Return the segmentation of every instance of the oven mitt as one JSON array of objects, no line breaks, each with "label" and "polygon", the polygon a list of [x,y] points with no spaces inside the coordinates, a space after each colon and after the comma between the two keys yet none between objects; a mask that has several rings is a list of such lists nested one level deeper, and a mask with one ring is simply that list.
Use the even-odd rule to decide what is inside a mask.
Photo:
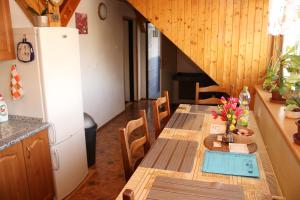
[{"label": "oven mitt", "polygon": [[16,68],[16,65],[12,65],[11,70],[11,95],[14,101],[15,99],[15,101],[21,99],[24,95],[24,89],[23,91],[21,80]]}]

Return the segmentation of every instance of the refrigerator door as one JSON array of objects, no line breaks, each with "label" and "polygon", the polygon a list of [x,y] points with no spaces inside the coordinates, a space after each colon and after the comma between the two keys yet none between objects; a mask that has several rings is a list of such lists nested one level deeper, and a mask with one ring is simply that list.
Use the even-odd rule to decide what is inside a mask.
[{"label": "refrigerator door", "polygon": [[65,197],[73,191],[83,180],[86,176],[88,172],[87,162],[86,157],[85,138],[83,129],[80,129],[78,132],[68,139],[58,145],[52,146],[51,150],[52,156],[55,183],[56,197],[59,200]]},{"label": "refrigerator door", "polygon": [[78,32],[76,29],[62,27],[38,28],[37,35],[39,47],[39,53],[44,101],[45,115],[45,120],[51,123],[52,127],[50,130],[50,139],[53,144],[58,144],[68,138],[79,129],[83,127],[83,110],[82,97],[81,78],[80,65],[79,42]]}]

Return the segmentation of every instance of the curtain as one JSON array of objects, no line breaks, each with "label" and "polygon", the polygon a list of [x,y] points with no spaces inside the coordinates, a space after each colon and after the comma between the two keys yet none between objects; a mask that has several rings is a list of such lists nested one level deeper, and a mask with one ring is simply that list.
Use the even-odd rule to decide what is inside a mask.
[{"label": "curtain", "polygon": [[288,34],[291,32],[297,31],[298,34],[300,31],[300,0],[270,0],[269,3],[269,23],[268,30],[271,35],[283,35]]}]

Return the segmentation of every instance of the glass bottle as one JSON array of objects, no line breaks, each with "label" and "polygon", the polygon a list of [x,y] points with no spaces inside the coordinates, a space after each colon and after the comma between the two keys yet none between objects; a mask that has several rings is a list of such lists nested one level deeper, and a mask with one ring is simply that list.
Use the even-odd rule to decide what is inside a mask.
[{"label": "glass bottle", "polygon": [[249,107],[251,98],[250,94],[248,90],[248,86],[244,86],[243,89],[239,95],[239,98],[240,108],[243,109],[243,113],[240,117],[238,121],[238,126],[248,127],[249,117]]}]

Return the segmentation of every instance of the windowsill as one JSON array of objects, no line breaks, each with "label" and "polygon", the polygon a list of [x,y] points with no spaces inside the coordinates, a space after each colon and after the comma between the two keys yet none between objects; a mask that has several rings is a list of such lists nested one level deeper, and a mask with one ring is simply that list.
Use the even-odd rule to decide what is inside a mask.
[{"label": "windowsill", "polygon": [[[285,106],[281,104],[278,104],[272,103],[268,100],[271,98],[271,93],[266,92],[262,90],[262,86],[256,86],[257,95],[259,96],[265,106],[272,117],[274,122],[275,122],[286,141],[291,150],[294,154],[296,158],[300,165],[300,146],[296,145],[293,140],[293,134],[297,132],[297,127],[295,123],[296,119],[290,119],[285,117],[285,113],[284,110]],[[278,150],[280,150],[280,147],[278,147]]]}]

